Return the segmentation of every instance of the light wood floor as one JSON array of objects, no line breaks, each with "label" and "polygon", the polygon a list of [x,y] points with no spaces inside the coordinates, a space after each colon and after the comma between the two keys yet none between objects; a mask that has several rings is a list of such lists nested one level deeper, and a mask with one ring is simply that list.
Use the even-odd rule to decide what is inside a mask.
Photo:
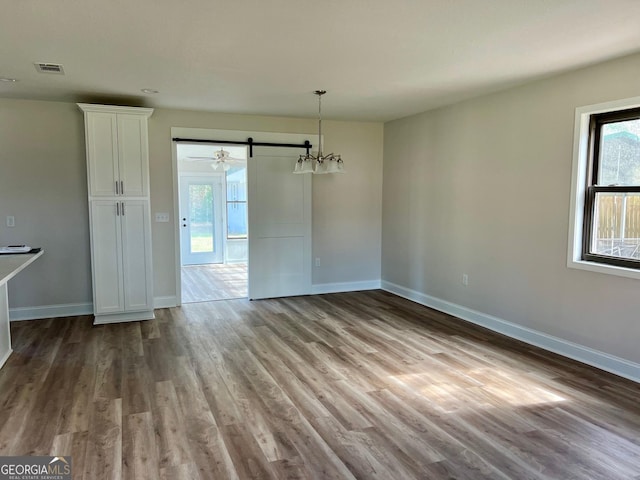
[{"label": "light wood floor", "polygon": [[248,294],[247,290],[248,280],[247,264],[236,263],[232,264],[211,264],[186,266],[182,267],[182,303],[189,303],[240,298],[246,298]]},{"label": "light wood floor", "polygon": [[15,351],[0,373],[0,455],[46,454],[72,455],[75,478],[178,479],[296,478],[315,479],[629,479],[640,478],[640,385],[619,378],[505,338],[383,292],[378,291],[250,302],[242,300],[190,304],[181,308],[158,310],[155,321],[92,327],[90,317],[12,323]]}]

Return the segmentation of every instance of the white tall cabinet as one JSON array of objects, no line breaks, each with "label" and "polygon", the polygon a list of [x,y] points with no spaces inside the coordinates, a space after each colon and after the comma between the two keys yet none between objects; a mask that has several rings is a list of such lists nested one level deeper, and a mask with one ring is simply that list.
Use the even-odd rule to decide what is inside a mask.
[{"label": "white tall cabinet", "polygon": [[83,104],[77,104],[84,113],[85,123],[93,285],[94,324],[99,324],[153,319],[153,286],[149,189],[148,133],[147,120],[154,110],[146,108]]}]

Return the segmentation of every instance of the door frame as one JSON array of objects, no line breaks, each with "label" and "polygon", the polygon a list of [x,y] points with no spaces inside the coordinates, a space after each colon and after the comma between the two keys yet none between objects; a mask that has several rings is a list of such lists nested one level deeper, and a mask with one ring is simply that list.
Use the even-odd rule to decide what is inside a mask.
[{"label": "door frame", "polygon": [[[260,131],[226,130],[218,129],[171,127],[170,132],[170,141],[172,146],[173,192],[174,220],[175,261],[176,305],[182,305],[181,273],[181,261],[179,209],[179,180],[178,169],[177,142],[172,142],[172,138],[188,138],[202,140],[218,140],[246,142],[249,137],[265,142],[284,143],[301,143],[314,137],[318,133],[283,133]],[[247,182],[250,182],[248,163],[251,159],[247,158]],[[248,228],[249,242],[251,235],[251,226],[249,223]],[[304,153],[302,149],[298,153]],[[310,263],[313,258],[309,258]]]},{"label": "door frame", "polygon": [[[226,181],[224,173],[216,172],[209,173],[199,172],[185,172],[179,174],[178,182],[180,186],[187,179],[194,179],[198,178],[209,183],[214,184],[213,199],[214,203],[213,208],[214,221],[216,221],[215,232],[217,232],[218,238],[213,237],[214,247],[218,247],[218,254],[221,262],[203,262],[203,264],[214,263],[225,263],[226,237],[226,216],[223,204],[226,204],[225,192],[226,188]],[[183,239],[181,233],[179,247],[181,251],[181,266],[184,266],[182,257]],[[181,193],[181,188],[179,185],[179,216],[180,214]],[[183,224],[180,215],[177,219],[179,224]],[[218,192],[216,192],[215,184],[218,184]]]}]

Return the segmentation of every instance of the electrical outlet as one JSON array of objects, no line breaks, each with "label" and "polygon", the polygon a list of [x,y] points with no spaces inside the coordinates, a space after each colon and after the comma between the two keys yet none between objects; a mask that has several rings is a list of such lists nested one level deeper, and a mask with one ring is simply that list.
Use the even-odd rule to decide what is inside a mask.
[{"label": "electrical outlet", "polygon": [[469,282],[469,278],[467,274],[465,273],[463,273],[462,276],[462,283],[464,286],[468,286]]},{"label": "electrical outlet", "polygon": [[316,257],[315,260],[315,265],[316,267],[320,267],[321,266],[321,262],[320,257]]},{"label": "electrical outlet", "polygon": [[6,223],[7,227],[15,227],[15,217],[13,216],[7,216],[6,219]]}]

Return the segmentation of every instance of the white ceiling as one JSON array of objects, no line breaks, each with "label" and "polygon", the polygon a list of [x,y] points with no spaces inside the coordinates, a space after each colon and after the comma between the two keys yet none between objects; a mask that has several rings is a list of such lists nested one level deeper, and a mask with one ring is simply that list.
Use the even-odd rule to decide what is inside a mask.
[{"label": "white ceiling", "polygon": [[[226,112],[314,117],[317,107],[314,89],[329,90],[323,101],[324,118],[375,120],[390,120],[569,69],[640,51],[640,0],[156,0],[4,0],[0,20],[0,76],[20,79],[17,83],[0,82],[0,96],[5,97],[132,104]],[[36,73],[33,62],[62,63],[65,76]],[[142,87],[161,91],[154,96],[141,93]]]}]

